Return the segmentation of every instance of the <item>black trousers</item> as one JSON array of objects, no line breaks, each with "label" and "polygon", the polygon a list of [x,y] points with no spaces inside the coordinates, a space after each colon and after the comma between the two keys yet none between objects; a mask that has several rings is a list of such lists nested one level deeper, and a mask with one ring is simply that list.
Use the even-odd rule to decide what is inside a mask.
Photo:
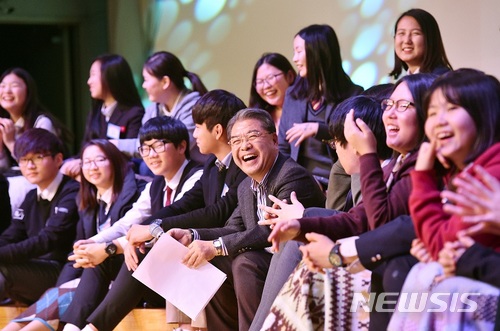
[{"label": "black trousers", "polygon": [[[400,293],[407,275],[413,266],[418,262],[416,258],[409,254],[393,257],[372,271],[371,282],[371,293],[375,295],[378,301],[378,296],[382,293]],[[387,312],[378,312],[374,310],[370,313],[370,321],[369,330],[377,331],[380,330],[386,330],[391,317],[393,313]],[[383,309],[394,309],[397,304],[385,304]],[[390,300],[396,300],[397,298],[391,296]]]},{"label": "black trousers", "polygon": [[[100,331],[113,330],[127,314],[139,304],[143,299],[147,302],[149,306],[156,307],[165,307],[165,299],[150,289],[132,276],[132,272],[128,270],[126,264],[122,263],[121,267],[111,288],[102,301],[87,319],[87,323],[92,323]],[[136,250],[140,262],[145,255]]]},{"label": "black trousers", "polygon": [[83,270],[80,282],[75,292],[74,297],[71,303],[64,314],[60,318],[61,322],[70,323],[77,326],[81,329],[86,325],[86,319],[96,308],[106,295],[108,291],[110,283],[115,279],[123,263],[123,256],[110,257],[94,268],[87,268]]},{"label": "black trousers", "polygon": [[273,255],[263,249],[256,251],[247,251],[233,258],[229,257],[217,257],[212,260],[211,263],[227,274],[227,279],[206,307],[206,314],[208,330],[232,330],[247,331],[254,317],[260,302],[265,282],[272,256]]},{"label": "black trousers", "polygon": [[55,285],[63,264],[58,261],[38,259],[33,259],[26,262],[13,264],[0,264],[0,295],[2,298],[7,296],[16,301],[30,305],[37,301],[46,290]]}]

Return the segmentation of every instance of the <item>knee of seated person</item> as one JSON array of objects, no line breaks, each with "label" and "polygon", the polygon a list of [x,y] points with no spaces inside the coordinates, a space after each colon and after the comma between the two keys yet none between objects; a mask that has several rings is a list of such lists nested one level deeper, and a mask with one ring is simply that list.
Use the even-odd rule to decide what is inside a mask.
[{"label": "knee of seated person", "polygon": [[386,267],[383,276],[383,286],[385,292],[395,292],[399,293],[402,288],[407,275],[412,267],[418,262],[413,256],[409,255],[405,255],[397,257],[391,259],[386,262]]}]

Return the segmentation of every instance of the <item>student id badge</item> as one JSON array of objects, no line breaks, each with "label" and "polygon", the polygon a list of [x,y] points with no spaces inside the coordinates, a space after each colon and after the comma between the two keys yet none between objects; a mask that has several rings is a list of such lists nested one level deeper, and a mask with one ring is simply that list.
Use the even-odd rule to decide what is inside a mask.
[{"label": "student id badge", "polygon": [[107,128],[107,135],[108,139],[120,139],[121,127],[112,123],[108,123]]}]

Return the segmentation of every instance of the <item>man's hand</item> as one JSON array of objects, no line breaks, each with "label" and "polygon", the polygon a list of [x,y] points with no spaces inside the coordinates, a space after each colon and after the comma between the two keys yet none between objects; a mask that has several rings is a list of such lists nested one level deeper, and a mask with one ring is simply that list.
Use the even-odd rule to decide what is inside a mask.
[{"label": "man's hand", "polygon": [[260,205],[257,207],[266,212],[268,221],[260,221],[258,225],[271,225],[273,222],[272,221],[290,219],[299,218],[303,217],[303,214],[305,209],[302,204],[298,200],[295,192],[291,192],[290,197],[291,204],[287,204],[286,200],[281,201],[273,195],[269,195],[269,199],[273,202],[273,206],[269,207],[264,205]]},{"label": "man's hand", "polygon": [[173,228],[165,233],[169,235],[181,243],[185,246],[187,246],[192,243],[191,242],[191,234],[190,230],[188,230],[177,228]]},{"label": "man's hand", "polygon": [[276,252],[280,251],[279,250],[280,243],[288,241],[294,239],[300,232],[300,222],[296,219],[289,220],[281,220],[283,221],[270,220],[272,225],[272,231],[267,240],[272,243],[272,249]]},{"label": "man's hand", "polygon": [[153,239],[149,231],[149,225],[145,225],[133,224],[129,230],[128,230],[126,238],[128,242],[128,244],[134,246],[138,246],[143,243]]},{"label": "man's hand", "polygon": [[188,253],[184,257],[182,261],[187,267],[192,268],[197,268],[208,261],[212,260],[216,255],[216,250],[214,246],[212,241],[208,241],[194,240],[188,247]]}]

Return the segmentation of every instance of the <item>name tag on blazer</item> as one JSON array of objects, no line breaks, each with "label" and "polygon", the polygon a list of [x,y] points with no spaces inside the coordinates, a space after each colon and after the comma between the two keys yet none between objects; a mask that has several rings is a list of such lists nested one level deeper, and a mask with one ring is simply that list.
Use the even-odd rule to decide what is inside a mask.
[{"label": "name tag on blazer", "polygon": [[121,127],[112,123],[108,123],[107,128],[107,137],[110,139],[120,139]]}]

